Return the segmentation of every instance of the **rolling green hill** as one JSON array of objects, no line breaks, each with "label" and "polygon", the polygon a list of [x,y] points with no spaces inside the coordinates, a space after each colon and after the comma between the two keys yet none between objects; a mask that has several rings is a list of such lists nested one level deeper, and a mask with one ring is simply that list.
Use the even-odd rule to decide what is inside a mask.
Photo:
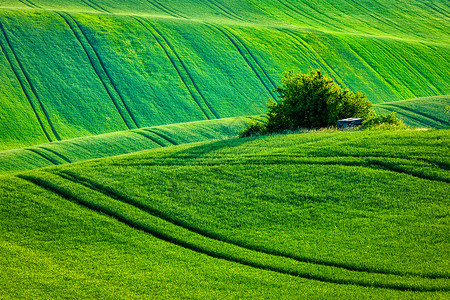
[{"label": "rolling green hill", "polygon": [[372,102],[379,103],[412,98],[450,94],[449,79],[449,9],[446,1],[381,1],[267,1],[131,0],[127,1],[95,0],[84,1],[44,0],[23,1],[1,0],[0,6],[0,134],[4,150],[91,135],[168,124],[264,113],[266,99],[275,97],[272,91],[286,70],[307,71],[309,67],[319,67],[343,84],[367,94]]},{"label": "rolling green hill", "polygon": [[[0,174],[11,173],[56,165],[130,153],[148,149],[211,140],[228,138],[236,136],[244,129],[250,118],[246,117],[232,118],[166,125],[122,131],[61,141],[16,149],[0,151]],[[449,101],[449,96],[439,96],[384,103],[375,105],[374,110],[380,114],[393,112],[409,126],[420,128],[434,128],[441,129],[450,128],[450,115],[445,113],[445,106]]]},{"label": "rolling green hill", "polygon": [[81,298],[90,297],[117,298],[273,298],[291,299],[299,297],[328,298],[447,298],[450,288],[448,267],[449,249],[450,130],[393,131],[314,132],[303,134],[228,140],[175,146],[76,164],[71,164],[0,177],[0,295],[13,298]]},{"label": "rolling green hill", "polygon": [[218,140],[237,136],[245,127],[249,119],[244,117],[193,122],[188,123],[165,125],[104,134],[61,141],[5,151],[0,152],[0,174],[29,170],[49,166],[76,162],[98,158],[107,157],[135,152],[143,150],[209,140]]}]

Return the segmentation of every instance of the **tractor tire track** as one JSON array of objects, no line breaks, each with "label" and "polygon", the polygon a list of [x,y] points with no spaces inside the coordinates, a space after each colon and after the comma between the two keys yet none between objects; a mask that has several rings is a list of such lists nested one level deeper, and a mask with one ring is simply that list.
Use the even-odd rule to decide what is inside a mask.
[{"label": "tractor tire track", "polygon": [[274,88],[276,88],[276,84],[273,81],[267,74],[243,42],[234,34],[228,30],[223,29],[213,24],[209,23],[204,24],[216,31],[218,31],[228,39],[237,50],[241,56],[265,88],[275,101],[277,101],[277,98],[273,91]]},{"label": "tractor tire track", "polygon": [[168,146],[159,142],[155,139],[149,135],[141,131],[133,131],[135,130],[131,131],[131,132],[142,136],[150,140],[161,147],[165,147]]},{"label": "tractor tire track", "polygon": [[111,78],[106,69],[97,52],[91,44],[75,19],[67,13],[60,12],[56,12],[65,22],[73,33],[79,43],[83,49],[88,59],[104,88],[117,110],[128,129],[134,129],[140,127],[137,122]]},{"label": "tractor tire track", "polygon": [[[398,283],[392,284],[388,282],[374,282],[372,278],[359,279],[349,278],[353,274],[343,274],[343,276],[348,275],[345,279],[322,275],[310,270],[297,270],[281,265],[274,265],[278,262],[272,260],[269,255],[248,250],[244,248],[213,241],[213,245],[209,244],[207,238],[200,238],[200,242],[207,243],[201,246],[169,233],[163,228],[163,224],[156,224],[150,225],[145,221],[153,218],[151,216],[145,218],[142,210],[138,209],[134,206],[122,203],[122,209],[118,208],[114,204],[114,208],[110,208],[112,198],[107,195],[100,194],[108,200],[100,200],[102,203],[87,201],[76,195],[81,191],[75,192],[67,188],[60,187],[52,181],[44,180],[38,177],[23,174],[16,177],[23,179],[82,207],[86,208],[91,211],[108,216],[130,227],[146,233],[161,240],[201,254],[255,268],[298,277],[325,282],[339,284],[347,284],[405,291],[438,291],[449,290],[449,288],[443,287],[431,287],[420,285],[412,285],[408,283]],[[134,214],[143,215],[136,221],[126,213],[126,206],[134,207]],[[94,190],[87,188],[90,192],[91,197]],[[287,261],[283,260],[285,266]],[[186,239],[186,234],[182,234]]]},{"label": "tractor tire track", "polygon": [[244,22],[247,21],[235,13],[231,10],[227,8],[223,5],[218,2],[219,1],[211,0],[205,0],[210,4],[206,4],[209,6],[213,9],[217,9],[222,12],[225,16],[227,16],[232,19],[242,21]]},{"label": "tractor tire track", "polygon": [[174,145],[178,145],[178,143],[170,138],[166,136],[151,129],[145,128],[147,129],[142,129],[146,131],[154,134],[165,140]]},{"label": "tractor tire track", "polygon": [[57,156],[63,160],[68,163],[71,163],[71,161],[65,156],[51,149],[44,147],[39,147],[39,148],[49,152]]},{"label": "tractor tire track", "polygon": [[215,118],[217,119],[220,118],[218,114],[212,107],[206,99],[193,79],[186,66],[178,54],[173,47],[160,31],[154,26],[142,20],[137,17],[131,17],[142,25],[154,38],[160,47],[165,53],[186,88],[193,99],[199,107],[208,120]]},{"label": "tractor tire track", "polygon": [[29,151],[43,158],[48,161],[54,165],[60,165],[61,163],[42,153],[36,150],[37,149],[26,148],[25,150]]},{"label": "tractor tire track", "polygon": [[149,1],[151,0],[146,0],[146,2],[147,2],[154,7],[166,13],[171,16],[176,18],[180,18],[187,19],[187,17],[185,16],[179,11],[175,9],[170,8],[164,5],[158,1],[157,0]]},{"label": "tractor tire track", "polygon": [[440,119],[428,114],[418,111],[414,110],[410,108],[394,104],[388,104],[392,107],[393,107],[408,111],[434,121],[443,125],[447,125],[447,122],[444,120]]},{"label": "tractor tire track", "polygon": [[110,14],[111,12],[105,9],[99,5],[93,2],[94,1],[86,0],[81,0],[83,3],[97,11],[101,12],[102,13],[106,13]]},{"label": "tractor tire track", "polygon": [[32,2],[28,0],[19,0],[19,2],[20,2],[27,6],[31,8],[35,8],[40,9],[42,8],[38,6]]},{"label": "tractor tire track", "polygon": [[132,205],[154,216],[175,225],[210,239],[229,244],[252,251],[263,253],[269,255],[291,259],[301,263],[306,263],[330,267],[348,270],[349,271],[373,273],[382,275],[415,276],[426,278],[436,278],[436,276],[420,276],[416,274],[400,272],[394,272],[382,269],[366,268],[360,268],[347,264],[334,263],[327,261],[283,253],[278,251],[248,244],[241,243],[221,235],[216,234],[212,232],[205,231],[199,228],[192,226],[185,222],[173,218],[159,210],[144,204],[138,201],[122,195],[113,189],[99,184],[88,178],[78,176],[70,171],[63,171],[56,174],[75,183],[81,184],[86,187],[94,190],[118,201]]},{"label": "tractor tire track", "polygon": [[[46,128],[47,127],[42,119],[46,119],[48,125],[56,140],[60,140],[61,139],[59,135],[56,131],[50,119],[48,114],[43,105],[35,89],[30,80],[29,76],[26,72],[24,67],[20,61],[12,46],[5,29],[2,23],[0,21],[0,30],[3,35],[4,39],[0,38],[0,46],[18,81],[29,103],[32,108],[37,119],[43,132],[49,141],[52,143],[53,139],[50,134]],[[40,112],[42,112],[44,116],[41,119]]]},{"label": "tractor tire track", "polygon": [[277,30],[288,35],[296,41],[306,49],[314,56],[315,56],[318,63],[323,69],[328,71],[330,75],[332,75],[337,81],[339,84],[344,85],[343,79],[340,77],[331,65],[330,65],[321,57],[317,51],[305,41],[303,39],[296,35],[288,29],[282,28],[278,28],[275,30]]}]

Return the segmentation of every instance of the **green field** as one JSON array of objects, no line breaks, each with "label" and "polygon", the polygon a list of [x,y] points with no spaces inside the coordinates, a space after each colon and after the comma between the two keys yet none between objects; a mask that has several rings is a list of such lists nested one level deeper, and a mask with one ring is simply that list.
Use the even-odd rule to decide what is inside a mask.
[{"label": "green field", "polygon": [[99,295],[108,298],[122,297],[227,298],[241,297],[256,298],[338,297],[351,298],[445,298],[450,288],[449,273],[449,190],[450,136],[448,130],[337,132],[329,131],[290,135],[228,140],[175,146],[77,164],[70,164],[2,177],[0,190],[1,238],[1,291],[14,298],[27,298],[33,296],[78,298]]},{"label": "green field", "polygon": [[[447,1],[289,0],[0,0],[0,299],[382,299],[448,299],[450,295],[450,114],[444,111],[450,104],[450,7]],[[334,129],[300,130],[294,134],[236,138],[252,117],[263,120],[268,98],[278,100],[274,90],[285,71],[305,72],[318,67],[342,85],[366,94],[379,115],[394,112],[410,128],[339,131]]]},{"label": "green field", "polygon": [[275,97],[272,91],[286,70],[304,71],[319,67],[341,83],[366,94],[375,103],[450,94],[449,36],[448,7],[445,1],[410,1],[406,4],[384,0],[355,2],[349,0],[323,1],[312,4],[308,1],[261,1],[133,0],[117,2],[109,0],[83,1],[43,0],[23,1],[1,0],[0,5],[0,130],[3,150],[19,148],[55,141],[143,127],[264,113],[266,99]]}]

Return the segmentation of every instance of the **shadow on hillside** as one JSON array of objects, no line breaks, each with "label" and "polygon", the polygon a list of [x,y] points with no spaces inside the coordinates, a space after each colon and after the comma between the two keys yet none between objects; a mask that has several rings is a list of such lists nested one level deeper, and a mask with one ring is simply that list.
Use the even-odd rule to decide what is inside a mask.
[{"label": "shadow on hillside", "polygon": [[229,149],[234,148],[253,141],[263,137],[252,137],[250,138],[238,138],[208,143],[182,150],[175,153],[170,154],[167,158],[178,158],[193,159],[203,157],[213,152],[217,152],[224,148]]}]

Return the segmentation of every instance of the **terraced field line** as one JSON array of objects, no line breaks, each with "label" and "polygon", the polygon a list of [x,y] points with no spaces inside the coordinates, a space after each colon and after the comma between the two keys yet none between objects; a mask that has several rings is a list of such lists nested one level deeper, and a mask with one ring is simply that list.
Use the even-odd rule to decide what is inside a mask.
[{"label": "terraced field line", "polygon": [[151,129],[146,129],[148,128],[144,129],[142,130],[144,130],[152,133],[156,135],[165,140],[174,145],[178,145],[179,144],[170,138],[166,136]]},{"label": "terraced field line", "polygon": [[[68,181],[65,177],[55,178],[51,181],[34,176],[21,174],[17,177],[34,184],[65,199],[97,213],[106,215],[130,227],[147,233],[164,241],[198,253],[263,270],[330,283],[341,284],[349,284],[370,287],[399,290],[426,291],[438,291],[447,290],[448,288],[440,286],[441,282],[434,284],[432,280],[425,280],[425,287],[423,282],[412,284],[408,282],[402,282],[402,277],[394,276],[378,275],[374,277],[365,272],[354,274],[354,272],[344,271],[338,274],[328,275],[320,274],[330,268],[324,267],[320,270],[314,269],[308,269],[309,263],[298,263],[292,268],[291,264],[292,260],[281,258],[275,259],[270,255],[214,240],[199,235],[169,223],[162,221],[133,205],[121,202],[115,203],[114,198],[76,182],[70,181],[73,186],[69,187],[65,182],[62,187],[55,182]],[[101,197],[93,197],[97,192]],[[388,280],[394,280],[393,284]],[[90,200],[85,200],[86,196]]]},{"label": "terraced field line", "polygon": [[102,13],[106,13],[110,14],[111,12],[105,9],[104,8],[97,4],[92,1],[86,0],[80,0],[88,6]]},{"label": "terraced field line", "polygon": [[91,44],[75,19],[67,13],[63,12],[56,12],[67,24],[83,49],[93,68],[104,88],[117,110],[128,129],[134,129],[140,127],[131,112],[108,73],[97,52]]},{"label": "terraced field line", "polygon": [[441,119],[437,118],[432,115],[427,114],[417,110],[414,110],[410,108],[393,103],[390,103],[389,106],[395,107],[401,109],[412,112],[413,113],[424,117],[442,124],[445,125],[447,125],[447,123]]},{"label": "terraced field line", "polygon": [[183,15],[180,11],[170,8],[164,5],[158,1],[154,0],[145,0],[154,7],[161,10],[169,15],[173,16],[171,17],[187,19],[187,17]]},{"label": "terraced field line", "polygon": [[68,163],[71,163],[71,161],[65,156],[51,149],[44,147],[40,146],[42,147],[39,147],[39,148],[49,152],[57,156]]},{"label": "terraced field line", "polygon": [[224,15],[236,20],[243,21],[247,21],[220,3],[214,0],[206,0],[207,3],[204,4],[206,4],[212,8],[214,9],[218,9],[219,11],[223,12]]},{"label": "terraced field line", "polygon": [[142,25],[154,38],[157,42],[160,47],[164,52],[170,61],[191,96],[206,117],[207,119],[220,118],[218,114],[212,107],[208,102],[193,79],[186,66],[179,56],[175,50],[164,36],[156,27],[149,23],[137,17],[131,17]]},{"label": "terraced field line", "polygon": [[161,147],[165,147],[167,146],[159,142],[155,139],[149,135],[143,132],[139,131],[133,131],[135,130],[131,131],[132,133],[140,135],[150,140]]},{"label": "terraced field line", "polygon": [[372,73],[374,73],[377,78],[386,85],[386,86],[394,95],[396,92],[393,88],[392,84],[391,84],[378,72],[373,64],[358,52],[360,49],[365,49],[361,52],[367,53],[366,49],[363,47],[358,42],[359,48],[359,50],[358,50],[350,43],[345,42],[349,48],[350,50]]},{"label": "terraced field line", "polygon": [[230,41],[253,72],[257,77],[262,84],[275,101],[277,101],[277,98],[272,89],[276,87],[275,83],[272,80],[258,62],[243,42],[235,34],[230,31],[210,23],[204,23],[208,26],[214,30],[218,31],[226,37]]},{"label": "terraced field line", "polygon": [[[49,116],[44,107],[36,91],[31,83],[30,78],[26,72],[23,66],[19,60],[12,46],[5,29],[2,23],[0,21],[0,31],[2,32],[3,38],[0,38],[0,44],[1,48],[23,91],[34,113],[43,132],[49,141],[52,142],[53,140],[44,123],[42,118],[46,119],[48,125],[56,140],[60,140],[60,136],[56,131],[51,122]],[[43,117],[40,116],[42,111]]]},{"label": "terraced field line", "polygon": [[[71,172],[67,171],[63,171],[56,174],[75,183],[81,184],[89,188],[93,189],[118,201],[126,203],[134,206],[154,216],[162,219],[168,222],[205,237],[211,239],[230,244],[253,251],[264,253],[269,255],[291,259],[300,262],[348,270],[349,271],[373,273],[385,275],[396,275],[401,276],[408,275],[426,278],[432,278],[415,274],[407,274],[399,272],[394,272],[387,270],[368,268],[362,268],[346,264],[332,262],[306,257],[288,254],[258,246],[254,246],[250,244],[243,244],[229,238],[228,237],[205,231],[173,218],[164,212],[144,204],[129,197],[124,196],[110,188],[101,185],[93,180],[83,177],[78,176]],[[290,156],[286,156],[288,159]],[[316,142],[321,142],[321,140]],[[432,276],[433,278],[437,276]]]},{"label": "terraced field line", "polygon": [[314,56],[315,56],[316,60],[320,66],[334,78],[340,84],[344,86],[345,86],[345,84],[343,80],[337,73],[331,65],[329,65],[315,49],[304,40],[292,32],[288,29],[282,28],[275,29],[286,34],[293,38],[296,41],[306,49]]},{"label": "terraced field line", "polygon": [[36,8],[40,9],[42,8],[38,6],[32,2],[28,0],[19,0],[19,2],[20,2],[31,8]]},{"label": "terraced field line", "polygon": [[54,165],[60,165],[61,163],[40,152],[35,149],[27,148],[25,150],[29,151],[36,154],[41,157],[48,161]]}]

